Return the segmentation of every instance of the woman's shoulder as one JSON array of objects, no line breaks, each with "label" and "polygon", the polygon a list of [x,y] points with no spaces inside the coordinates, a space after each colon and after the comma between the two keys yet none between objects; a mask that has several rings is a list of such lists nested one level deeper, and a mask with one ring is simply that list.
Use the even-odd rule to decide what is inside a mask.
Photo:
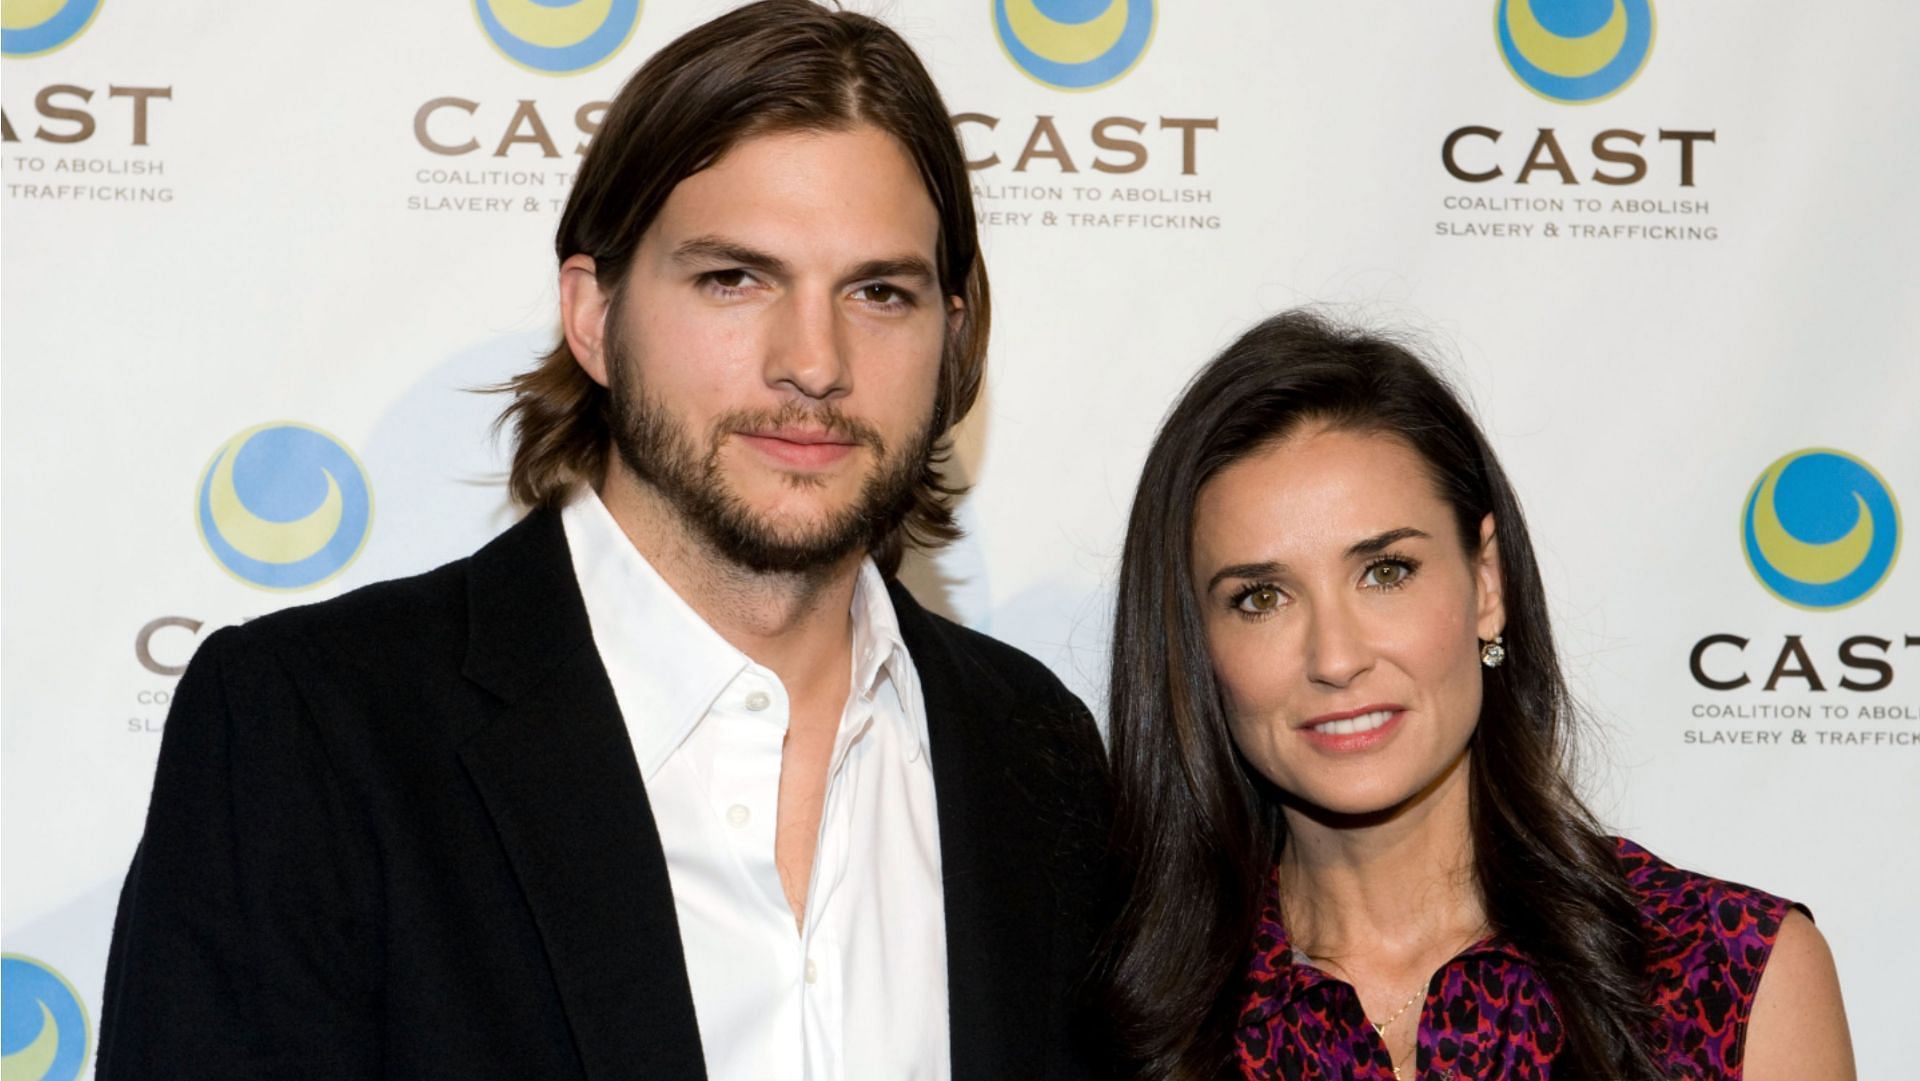
[{"label": "woman's shoulder", "polygon": [[1793,902],[1758,888],[1674,866],[1630,839],[1615,838],[1616,852],[1625,880],[1638,896],[1643,920],[1658,944],[1665,938],[1680,946],[1711,941],[1771,946],[1787,913],[1797,907]]},{"label": "woman's shoulder", "polygon": [[1661,1053],[1694,1076],[1825,1078],[1853,1077],[1851,1049],[1831,953],[1803,906],[1763,890],[1675,867],[1630,840],[1615,838],[1624,877],[1639,896],[1648,939],[1648,984],[1666,1021],[1660,1030]]},{"label": "woman's shoulder", "polygon": [[1763,973],[1793,903],[1770,892],[1673,866],[1629,839],[1615,839],[1624,877],[1640,898],[1641,917],[1648,934],[1647,975],[1655,1006],[1666,1016],[1671,1052],[1704,1060],[1696,1064],[1705,1067],[1718,1059],[1737,1063],[1743,1035]]}]

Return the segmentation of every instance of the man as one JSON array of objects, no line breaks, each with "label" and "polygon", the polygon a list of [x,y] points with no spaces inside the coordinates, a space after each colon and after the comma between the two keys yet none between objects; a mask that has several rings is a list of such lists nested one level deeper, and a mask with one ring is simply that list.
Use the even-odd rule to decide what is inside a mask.
[{"label": "man", "polygon": [[558,233],[563,341],[513,386],[514,494],[536,510],[469,560],[211,636],[182,680],[166,730],[146,833],[124,889],[108,968],[100,1078],[1002,1078],[1087,1076],[1095,1059],[1072,1020],[1097,929],[1096,870],[1106,816],[1104,758],[1085,709],[1031,658],[927,614],[890,577],[907,543],[936,544],[956,533],[937,463],[980,388],[989,308],[963,159],[937,92],[908,46],[878,22],[796,0],[771,0],[719,17],[664,48],[620,92],[585,158]]}]

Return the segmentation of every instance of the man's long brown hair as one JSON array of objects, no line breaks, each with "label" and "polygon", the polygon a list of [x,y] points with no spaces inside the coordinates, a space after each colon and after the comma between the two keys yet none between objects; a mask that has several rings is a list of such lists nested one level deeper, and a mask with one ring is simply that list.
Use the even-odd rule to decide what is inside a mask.
[{"label": "man's long brown hair", "polygon": [[[745,139],[782,131],[837,131],[868,123],[893,136],[915,163],[939,216],[938,270],[943,295],[962,298],[965,311],[944,348],[933,418],[935,436],[906,514],[871,553],[885,574],[895,572],[906,546],[935,547],[959,536],[951,502],[963,489],[944,480],[938,468],[951,452],[950,429],[972,409],[983,379],[991,304],[964,158],[945,106],[926,70],[904,39],[874,19],[801,0],[762,0],[713,19],[668,44],[633,75],[615,98],[584,157],[555,238],[559,261],[581,253],[594,259],[599,287],[617,296],[642,236],[676,186]],[[612,432],[608,391],[584,373],[563,337],[535,368],[510,380],[504,388],[514,395],[498,422],[515,433],[509,491],[525,506],[555,505],[578,483],[598,483],[608,467]]]}]

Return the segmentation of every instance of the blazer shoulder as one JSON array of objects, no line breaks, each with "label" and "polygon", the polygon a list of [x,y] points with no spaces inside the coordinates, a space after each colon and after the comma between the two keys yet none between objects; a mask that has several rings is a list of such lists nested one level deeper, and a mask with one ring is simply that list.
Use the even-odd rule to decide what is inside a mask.
[{"label": "blazer shoulder", "polygon": [[957,652],[970,658],[1005,681],[1009,689],[1022,696],[1041,695],[1052,698],[1074,698],[1072,694],[1054,672],[1042,662],[1017,647],[936,614],[928,613],[936,626],[948,636]]},{"label": "blazer shoulder", "polygon": [[[960,723],[980,736],[989,731],[1004,754],[1024,745],[1036,753],[1055,773],[1083,775],[1103,788],[1107,766],[1104,742],[1089,709],[1045,664],[1018,648],[922,608],[897,581],[889,583],[901,629],[923,687],[930,721]],[[1004,718],[1005,724],[982,724],[982,718]]]},{"label": "blazer shoulder", "polygon": [[377,652],[397,644],[445,634],[464,634],[467,604],[467,568],[470,556],[417,575],[369,584],[328,600],[282,609],[243,623],[234,637],[284,644],[320,639]]},{"label": "blazer shoulder", "polygon": [[889,580],[889,591],[908,647],[917,666],[948,661],[965,670],[963,675],[991,677],[999,689],[1019,699],[1044,698],[1066,700],[1083,709],[1079,701],[1047,665],[1018,648],[924,608],[898,580]]},{"label": "blazer shoulder", "polygon": [[466,646],[468,622],[467,566],[470,556],[416,576],[373,583],[324,601],[282,609],[221,630],[200,647],[203,653],[219,647],[229,662],[244,665],[270,657],[288,673],[388,673],[419,672],[449,666],[457,670]]}]

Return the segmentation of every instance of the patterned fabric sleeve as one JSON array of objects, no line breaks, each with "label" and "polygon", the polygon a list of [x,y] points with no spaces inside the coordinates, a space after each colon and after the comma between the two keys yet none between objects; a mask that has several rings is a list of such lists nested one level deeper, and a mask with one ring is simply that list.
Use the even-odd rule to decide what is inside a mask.
[{"label": "patterned fabric sleeve", "polygon": [[1652,1001],[1662,1015],[1655,1048],[1680,1077],[1734,1081],[1740,1079],[1745,1029],[1764,967],[1791,903],[1763,891],[1676,868],[1624,838],[1617,843],[1626,880],[1642,894],[1642,913],[1652,938],[1648,968]]}]

